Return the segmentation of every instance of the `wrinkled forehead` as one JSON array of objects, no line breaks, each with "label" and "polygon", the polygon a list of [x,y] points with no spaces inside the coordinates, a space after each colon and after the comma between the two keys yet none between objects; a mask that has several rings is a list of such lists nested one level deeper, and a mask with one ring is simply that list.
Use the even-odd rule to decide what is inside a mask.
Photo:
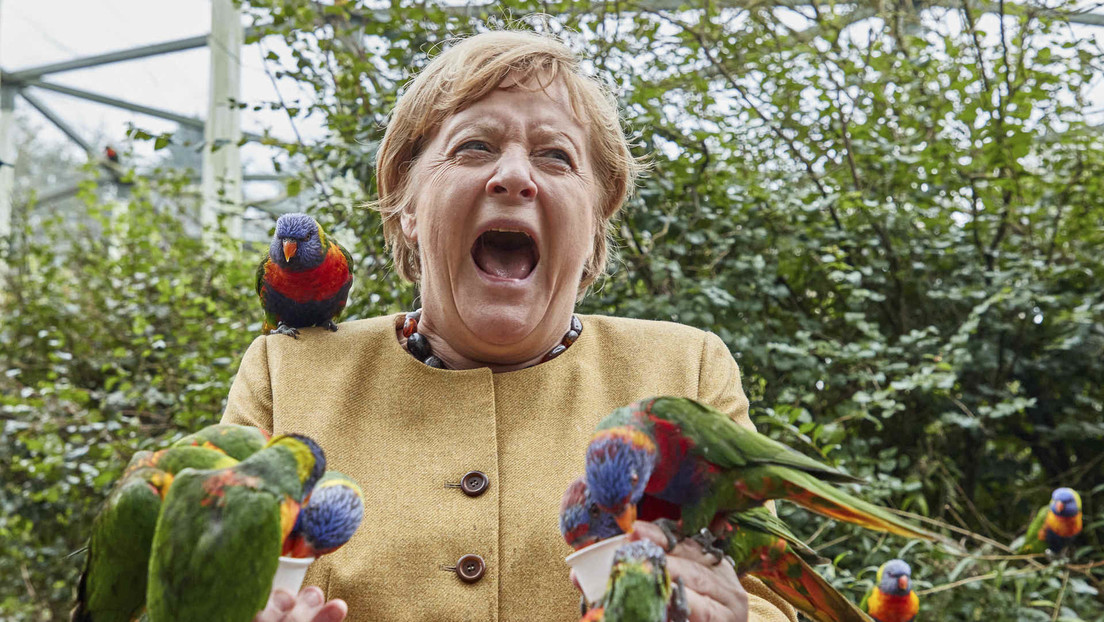
[{"label": "wrinkled forehead", "polygon": [[537,129],[568,134],[580,142],[586,143],[587,135],[587,119],[582,107],[562,77],[552,79],[546,75],[522,75],[515,72],[508,74],[497,87],[481,98],[457,110],[443,120],[427,138],[430,143],[434,138],[452,133],[462,127],[483,125],[500,127],[504,121],[524,122],[529,130]]}]

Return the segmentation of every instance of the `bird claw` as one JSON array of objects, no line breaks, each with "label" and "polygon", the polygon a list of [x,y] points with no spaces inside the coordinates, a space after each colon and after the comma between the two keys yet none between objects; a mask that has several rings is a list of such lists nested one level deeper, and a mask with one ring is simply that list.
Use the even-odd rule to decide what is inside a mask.
[{"label": "bird claw", "polygon": [[588,603],[585,596],[580,596],[580,615],[585,616],[589,609]]},{"label": "bird claw", "polygon": [[276,328],[270,331],[270,334],[279,334],[289,336],[298,339],[299,331],[295,328],[280,322]]},{"label": "bird claw", "polygon": [[700,544],[705,554],[713,556],[717,560],[712,564],[715,566],[720,564],[726,557],[725,551],[715,545],[718,539],[708,529],[703,527],[698,534],[691,538]]},{"label": "bird claw", "polygon": [[676,521],[666,518],[659,518],[653,522],[663,533],[667,540],[667,545],[665,552],[671,552],[678,544],[682,540],[677,536],[678,524]]},{"label": "bird claw", "polygon": [[685,587],[681,576],[675,580],[676,585],[669,605],[668,618],[668,622],[688,622],[690,618],[690,608],[687,601]]},{"label": "bird claw", "polygon": [[331,320],[326,320],[321,326],[331,331],[331,332],[335,332],[338,330],[338,326]]}]

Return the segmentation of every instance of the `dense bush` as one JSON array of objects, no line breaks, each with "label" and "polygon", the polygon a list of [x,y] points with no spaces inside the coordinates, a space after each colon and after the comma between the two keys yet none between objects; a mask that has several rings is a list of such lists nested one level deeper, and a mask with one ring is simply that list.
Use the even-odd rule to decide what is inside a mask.
[{"label": "dense bush", "polygon": [[[718,332],[739,359],[757,423],[764,431],[870,479],[873,498],[951,525],[972,556],[864,533],[780,508],[795,527],[836,560],[826,571],[857,600],[880,563],[897,554],[908,558],[921,588],[925,620],[1104,620],[1102,541],[1104,534],[1104,143],[1081,113],[1089,79],[1101,69],[1095,46],[1064,29],[1059,10],[1022,9],[997,21],[963,8],[915,14],[886,4],[877,18],[848,27],[858,16],[843,10],[713,9],[673,13],[614,3],[577,14],[578,5],[511,2],[514,16],[540,9],[558,15],[537,27],[561,33],[617,91],[640,154],[652,154],[653,170],[617,225],[619,252],[615,273],[582,302],[582,311],[677,320]],[[224,241],[215,252],[183,234],[172,212],[179,202],[139,186],[129,201],[109,207],[87,201],[94,220],[80,231],[48,226],[28,235],[7,257],[15,270],[4,290],[1,362],[5,432],[0,523],[0,613],[37,620],[36,609],[63,613],[78,564],[64,556],[79,547],[90,515],[126,454],[216,418],[237,359],[259,325],[250,283],[254,258]],[[350,309],[352,318],[411,307],[414,293],[387,270],[377,217],[357,205],[375,191],[371,159],[402,81],[449,35],[482,30],[503,20],[420,7],[392,9],[389,18],[301,0],[256,0],[246,8],[289,44],[289,55],[268,54],[272,69],[297,80],[317,97],[289,103],[291,115],[323,115],[332,134],[323,143],[288,147],[309,172],[289,189],[314,186],[317,213],[353,251],[360,268]],[[1059,566],[1009,556],[1005,548],[1059,484],[1081,490],[1087,524],[1075,565]]]}]

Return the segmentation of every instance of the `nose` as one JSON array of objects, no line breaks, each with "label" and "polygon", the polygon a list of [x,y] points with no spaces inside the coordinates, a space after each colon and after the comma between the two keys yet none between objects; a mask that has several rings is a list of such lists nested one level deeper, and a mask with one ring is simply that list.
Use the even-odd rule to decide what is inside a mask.
[{"label": "nose", "polygon": [[527,154],[520,149],[509,149],[504,151],[499,159],[497,167],[486,185],[486,193],[489,195],[513,199],[531,200],[537,196],[537,187],[532,178],[530,161]]}]

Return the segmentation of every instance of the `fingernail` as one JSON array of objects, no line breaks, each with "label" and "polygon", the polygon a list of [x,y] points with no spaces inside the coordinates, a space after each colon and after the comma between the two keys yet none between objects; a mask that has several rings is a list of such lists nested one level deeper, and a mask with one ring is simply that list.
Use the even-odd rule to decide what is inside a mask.
[{"label": "fingernail", "polygon": [[301,600],[308,606],[317,606],[323,604],[324,596],[319,588],[312,586],[303,590],[300,595]]},{"label": "fingernail", "polygon": [[295,600],[293,596],[285,590],[277,589],[271,596],[272,603],[276,608],[277,610],[282,612],[291,609],[294,605]]}]

